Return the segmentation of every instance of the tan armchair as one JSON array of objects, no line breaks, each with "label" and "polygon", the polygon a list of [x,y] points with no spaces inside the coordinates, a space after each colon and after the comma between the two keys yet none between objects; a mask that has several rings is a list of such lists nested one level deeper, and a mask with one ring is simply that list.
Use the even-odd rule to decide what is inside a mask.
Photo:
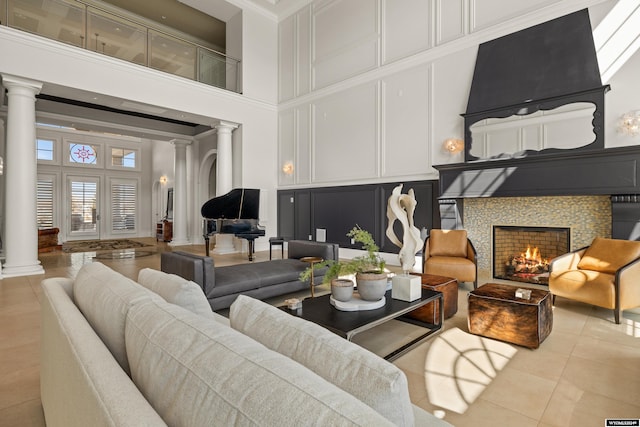
[{"label": "tan armchair", "polygon": [[460,282],[473,282],[474,289],[477,289],[477,253],[470,240],[468,239],[466,230],[445,230],[433,229],[425,241],[423,249],[423,273],[451,277],[455,278]]},{"label": "tan armchair", "polygon": [[640,306],[640,241],[635,241],[601,238],[596,238],[589,247],[583,248],[555,258],[550,264],[549,291],[553,294],[552,302],[558,296],[605,308],[614,309],[615,324],[620,324],[620,317],[623,310]]}]

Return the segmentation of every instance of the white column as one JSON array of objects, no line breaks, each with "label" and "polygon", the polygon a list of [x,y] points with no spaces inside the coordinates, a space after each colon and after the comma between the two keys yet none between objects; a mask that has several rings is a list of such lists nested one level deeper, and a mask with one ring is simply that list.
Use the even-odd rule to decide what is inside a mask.
[{"label": "white column", "polygon": [[3,277],[43,274],[44,270],[38,259],[38,244],[36,202],[37,176],[35,117],[35,97],[42,88],[42,83],[14,76],[2,74],[2,82],[8,93],[7,129],[5,167],[5,200],[10,201],[5,208],[6,235],[4,241],[6,259],[2,272]]},{"label": "white column", "polygon": [[[216,196],[220,196],[225,194],[232,190],[233,184],[233,178],[232,137],[232,133],[239,125],[227,122],[221,122],[214,127],[217,131],[217,153],[216,186]],[[233,243],[234,235],[217,234],[215,242],[214,254],[223,254],[236,252]]]},{"label": "white column", "polygon": [[174,146],[175,151],[174,156],[174,190],[173,223],[173,236],[169,245],[174,246],[187,245],[191,244],[187,234],[187,217],[188,213],[187,204],[187,146],[191,144],[191,141],[185,140],[176,140],[170,141]]},{"label": "white column", "polygon": [[[4,238],[5,234],[4,219],[5,194],[4,185],[4,160],[6,156],[5,151],[5,124],[4,120],[0,119],[0,242],[2,242]],[[2,248],[0,248],[0,255],[3,256],[4,252],[4,244],[2,244]],[[0,279],[2,279],[2,264],[0,261]]]},{"label": "white column", "polygon": [[238,126],[238,125],[226,122],[222,122],[214,127],[217,131],[217,165],[216,188],[216,195],[219,196],[227,193],[232,190],[233,183],[232,181],[233,175],[232,142],[232,133]]}]

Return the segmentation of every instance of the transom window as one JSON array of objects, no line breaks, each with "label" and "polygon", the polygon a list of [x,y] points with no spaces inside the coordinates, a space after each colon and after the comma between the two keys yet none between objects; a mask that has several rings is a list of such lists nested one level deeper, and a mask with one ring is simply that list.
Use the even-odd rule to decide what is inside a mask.
[{"label": "transom window", "polygon": [[37,160],[54,161],[54,145],[55,141],[54,140],[38,138],[36,141],[37,145]]},{"label": "transom window", "polygon": [[92,145],[76,143],[70,143],[69,152],[69,159],[71,163],[89,164],[93,165],[97,164],[97,152],[96,148]]},{"label": "transom window", "polygon": [[127,168],[136,168],[136,150],[123,148],[111,148],[111,162],[112,166],[122,167]]}]

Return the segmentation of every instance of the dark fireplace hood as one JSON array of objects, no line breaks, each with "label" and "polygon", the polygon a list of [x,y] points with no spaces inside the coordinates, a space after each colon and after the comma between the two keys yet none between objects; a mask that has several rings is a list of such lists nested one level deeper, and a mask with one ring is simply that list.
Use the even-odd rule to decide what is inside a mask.
[{"label": "dark fireplace hood", "polygon": [[[585,9],[480,45],[475,67],[466,113],[462,115],[465,120],[465,163],[434,165],[440,174],[440,199],[450,199],[475,197],[542,196],[562,195],[627,194],[640,192],[640,146],[604,149],[604,95],[610,87],[602,86],[588,11]],[[470,126],[481,120],[531,114],[540,110],[548,110],[575,102],[587,102],[595,105],[592,122],[595,139],[586,145],[570,149],[548,148],[537,151],[528,151],[487,159],[479,159],[471,154],[472,143]]]}]

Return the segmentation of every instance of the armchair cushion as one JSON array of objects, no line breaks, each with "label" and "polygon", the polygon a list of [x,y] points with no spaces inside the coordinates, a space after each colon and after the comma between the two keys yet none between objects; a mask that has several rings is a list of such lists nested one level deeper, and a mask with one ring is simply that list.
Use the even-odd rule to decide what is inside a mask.
[{"label": "armchair cushion", "polygon": [[588,248],[578,264],[578,269],[583,270],[590,270],[610,274],[615,274],[618,269],[640,257],[640,245],[634,241],[600,238],[595,238],[590,247]]},{"label": "armchair cushion", "polygon": [[430,249],[430,256],[467,257],[467,235],[466,230],[431,230],[429,237],[430,241],[429,247]]}]

